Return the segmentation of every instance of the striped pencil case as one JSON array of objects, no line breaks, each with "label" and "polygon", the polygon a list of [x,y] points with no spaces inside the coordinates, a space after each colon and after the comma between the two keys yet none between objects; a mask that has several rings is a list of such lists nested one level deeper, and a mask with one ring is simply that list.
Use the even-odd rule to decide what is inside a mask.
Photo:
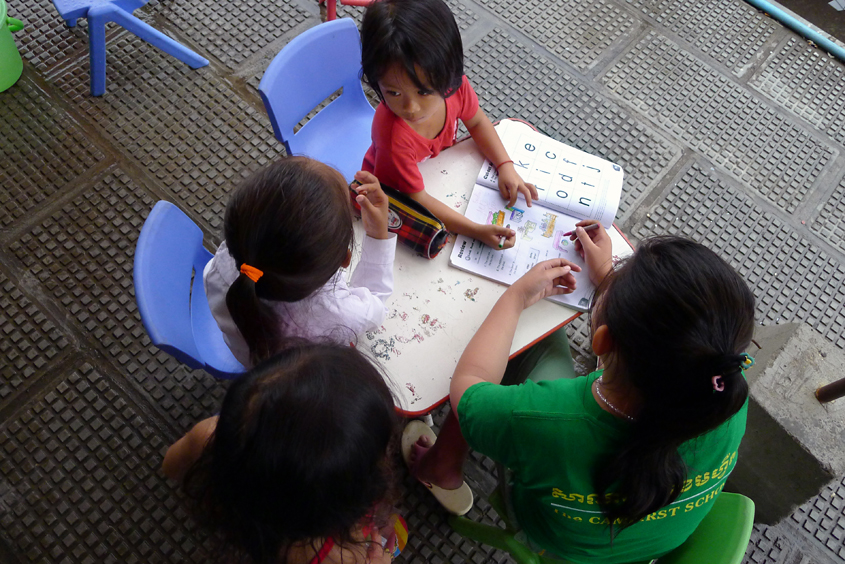
[{"label": "striped pencil case", "polygon": [[[389,207],[388,230],[396,234],[399,242],[408,247],[427,259],[433,259],[440,253],[448,240],[448,232],[444,224],[425,207],[406,194],[387,186],[381,185],[389,200]],[[356,193],[350,188],[351,196],[356,209],[360,209],[355,199]]]}]

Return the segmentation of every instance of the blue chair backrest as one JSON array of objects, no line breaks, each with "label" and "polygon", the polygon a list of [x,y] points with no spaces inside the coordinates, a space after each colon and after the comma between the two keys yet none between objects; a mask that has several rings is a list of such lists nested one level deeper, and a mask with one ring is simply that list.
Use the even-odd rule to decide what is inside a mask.
[{"label": "blue chair backrest", "polygon": [[[308,156],[335,167],[351,181],[351,173],[358,170],[370,141],[370,132],[374,111],[365,95],[360,81],[361,63],[360,35],[352,19],[340,19],[324,23],[307,30],[289,42],[273,60],[263,75],[259,89],[276,137],[284,143],[288,153]],[[317,106],[342,87],[342,93],[294,134],[295,126]]]},{"label": "blue chair backrest", "polygon": [[217,377],[231,379],[246,370],[234,357],[223,339],[222,333],[211,314],[205,294],[202,276],[203,269],[212,256],[203,246],[202,232],[192,220],[174,205],[161,200],[155,206],[145,222],[137,243],[134,259],[134,282],[136,298],[142,321],[153,344],[192,368],[205,370]]}]

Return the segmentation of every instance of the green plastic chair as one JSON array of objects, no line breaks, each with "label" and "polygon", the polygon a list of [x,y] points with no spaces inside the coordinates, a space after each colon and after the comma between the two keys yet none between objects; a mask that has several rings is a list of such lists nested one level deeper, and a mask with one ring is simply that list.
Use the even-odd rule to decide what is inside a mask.
[{"label": "green plastic chair", "polygon": [[[754,513],[754,501],[742,495],[724,492],[717,497],[712,509],[689,538],[679,547],[655,561],[647,561],[638,564],[648,564],[652,562],[659,564],[741,564],[752,532]],[[460,535],[509,553],[518,564],[567,564],[563,561],[539,555],[515,539],[516,530],[506,517],[504,500],[499,488],[489,498],[490,504],[505,522],[505,529],[475,522],[465,517],[453,516],[449,517],[449,525]]]}]

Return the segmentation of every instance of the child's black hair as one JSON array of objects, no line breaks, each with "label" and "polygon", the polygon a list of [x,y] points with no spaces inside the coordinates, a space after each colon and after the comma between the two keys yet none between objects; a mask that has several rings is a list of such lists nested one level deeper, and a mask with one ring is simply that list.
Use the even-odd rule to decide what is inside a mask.
[{"label": "child's black hair", "polygon": [[232,383],[224,399],[216,429],[200,457],[184,479],[187,493],[198,503],[198,518],[258,564],[285,562],[288,550],[299,542],[311,547],[316,539],[332,539],[342,546],[356,543],[351,533],[394,490],[390,454],[398,434],[398,420],[392,395],[380,371],[354,347],[329,344],[301,344],[268,359]]},{"label": "child's black hair", "polygon": [[[623,502],[602,505],[610,522],[627,526],[675,500],[681,492],[688,470],[678,451],[679,446],[718,427],[741,409],[748,397],[748,386],[740,368],[744,351],[753,336],[755,304],[753,294],[737,272],[716,254],[699,243],[676,237],[656,237],[643,242],[632,257],[608,277],[594,311],[594,326],[607,325],[613,344],[609,365],[616,375],[632,384],[642,395],[642,404],[622,449],[599,467],[594,481],[598,492],[615,492]],[[714,391],[713,378],[721,374],[725,391]]]},{"label": "child's black hair", "polygon": [[451,10],[442,0],[385,0],[370,4],[365,11],[361,28],[362,56],[362,77],[380,98],[385,99],[378,84],[393,63],[401,65],[415,84],[422,90],[431,88],[445,98],[455,93],[462,83],[464,57],[460,32]]},{"label": "child's black hair", "polygon": [[256,364],[281,349],[284,341],[283,320],[278,319],[272,308],[260,300],[291,302],[302,300],[327,283],[345,261],[354,239],[353,224],[346,183],[338,172],[316,161],[303,157],[288,157],[272,163],[245,179],[229,200],[224,218],[224,234],[228,249],[239,270],[244,263],[264,272],[256,283],[241,273],[227,292],[226,304],[233,319],[249,347],[252,363]]}]

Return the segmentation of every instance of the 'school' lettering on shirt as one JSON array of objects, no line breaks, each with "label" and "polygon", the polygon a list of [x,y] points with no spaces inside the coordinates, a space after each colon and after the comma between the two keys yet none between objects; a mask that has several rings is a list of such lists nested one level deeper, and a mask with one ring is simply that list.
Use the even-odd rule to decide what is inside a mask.
[{"label": "'school' lettering on shirt", "polygon": [[444,149],[453,145],[456,139],[458,120],[465,122],[474,117],[479,107],[478,98],[465,76],[460,87],[454,94],[445,99],[446,107],[446,117],[443,129],[434,139],[427,139],[415,131],[400,117],[395,114],[382,102],[377,107],[372,126],[372,143],[364,158],[362,169],[375,175],[383,185],[389,186],[404,193],[415,193],[424,190],[424,182],[418,167],[419,163],[436,156]]}]

